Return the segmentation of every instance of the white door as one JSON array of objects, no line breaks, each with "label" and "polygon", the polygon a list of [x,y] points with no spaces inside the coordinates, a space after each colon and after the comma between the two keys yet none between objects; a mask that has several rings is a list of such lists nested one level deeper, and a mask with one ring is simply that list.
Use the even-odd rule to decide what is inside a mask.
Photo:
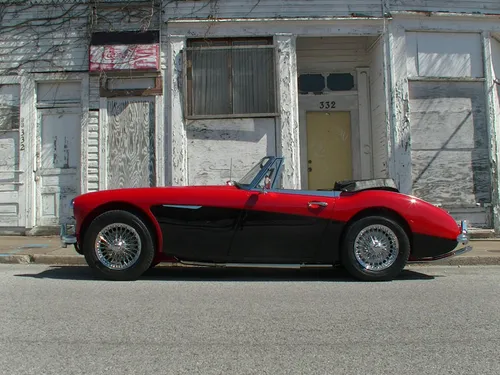
[{"label": "white door", "polygon": [[42,109],[38,111],[38,125],[35,179],[36,183],[36,226],[56,226],[62,223],[69,223],[71,218],[71,211],[69,205],[72,199],[80,193],[80,176],[81,112],[80,108],[59,108],[55,109]]},{"label": "white door", "polygon": [[[18,84],[8,84],[6,85],[0,85],[0,227],[9,228],[23,228],[25,225],[24,185],[23,187],[24,174],[20,169],[20,154],[21,150],[19,142],[20,141],[19,126],[19,105],[20,89]],[[22,135],[23,143],[22,148],[25,149],[24,134]]]}]

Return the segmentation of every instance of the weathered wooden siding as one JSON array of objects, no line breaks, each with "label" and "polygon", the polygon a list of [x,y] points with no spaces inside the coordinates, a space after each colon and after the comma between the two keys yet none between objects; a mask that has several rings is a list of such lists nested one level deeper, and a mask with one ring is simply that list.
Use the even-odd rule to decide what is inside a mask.
[{"label": "weathered wooden siding", "polygon": [[438,12],[474,13],[493,14],[500,14],[500,2],[497,0],[452,0],[454,1],[446,0],[389,0],[389,7],[391,11],[415,11]]},{"label": "weathered wooden siding", "polygon": [[477,33],[455,33],[433,32],[406,32],[407,54],[407,63],[408,75],[411,77],[456,77],[479,78],[484,76],[482,58],[481,34]]},{"label": "weathered wooden siding", "polygon": [[375,178],[387,177],[388,172],[387,138],[388,134],[387,121],[386,96],[386,85],[383,40],[381,37],[373,47],[370,54],[370,92],[372,143],[373,173]]},{"label": "weathered wooden siding", "polygon": [[298,0],[268,0],[264,1],[254,0],[229,0],[207,1],[191,1],[170,1],[165,8],[164,19],[187,19],[200,18],[204,19],[211,18],[217,19],[238,18],[260,18],[275,17],[279,18],[308,17],[327,17],[356,15],[361,16],[382,16],[382,0],[353,0],[348,2],[344,0],[312,0],[308,1]]},{"label": "weathered wooden siding", "polygon": [[263,156],[276,154],[275,119],[233,119],[229,120],[200,120],[189,122],[187,126],[188,174],[189,185],[198,184],[202,185],[213,184],[224,184],[230,177],[230,167],[232,158],[232,179],[239,179]]},{"label": "weathered wooden siding", "polygon": [[97,191],[99,188],[99,110],[90,110],[88,119],[88,131],[87,138],[88,136],[87,150],[83,151],[87,153],[88,166],[87,173],[87,187],[88,191]]},{"label": "weathered wooden siding", "polygon": [[490,171],[487,129],[485,111],[485,96],[482,82],[410,82],[410,100],[412,141],[413,193],[434,203],[441,203],[446,207],[467,206],[472,207],[479,203],[489,203],[491,194]]},{"label": "weathered wooden siding", "polygon": [[299,74],[306,73],[352,72],[355,77],[355,67],[364,66],[368,65],[368,57],[367,50],[371,44],[376,39],[373,37],[299,37],[296,44],[297,52],[297,69]]},{"label": "weathered wooden siding", "polygon": [[96,32],[101,31],[105,32],[114,31],[128,31],[151,30],[158,30],[160,23],[160,16],[161,12],[159,8],[155,6],[153,1],[143,1],[143,4],[136,1],[127,3],[121,0],[119,3],[111,1],[102,1],[96,4],[95,10],[92,15],[92,20],[93,24],[92,31]]},{"label": "weathered wooden siding", "polygon": [[87,49],[88,41],[87,37],[88,23],[88,6],[76,0],[74,3],[51,5],[46,4],[30,5],[30,2],[17,5],[4,6],[0,5],[0,32],[2,36],[0,40],[0,74],[22,68],[40,71],[58,71],[85,70],[88,66]]}]

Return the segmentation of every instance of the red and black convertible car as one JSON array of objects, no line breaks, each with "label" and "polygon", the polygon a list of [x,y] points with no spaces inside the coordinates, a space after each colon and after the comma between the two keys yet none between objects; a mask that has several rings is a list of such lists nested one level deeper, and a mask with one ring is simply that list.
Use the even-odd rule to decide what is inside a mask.
[{"label": "red and black convertible car", "polygon": [[77,252],[84,255],[87,262],[97,277],[115,280],[131,280],[139,278],[147,269],[161,262],[176,262],[193,265],[236,267],[318,267],[343,265],[353,277],[364,280],[388,280],[397,276],[407,263],[438,260],[469,251],[466,221],[459,224],[444,210],[415,197],[399,193],[393,181],[388,179],[337,182],[330,190],[294,190],[281,188],[281,175],[284,163],[283,158],[268,156],[259,161],[242,179],[219,186],[201,186],[133,188],[93,192],[78,196],[72,202],[75,220],[74,233],[70,234],[66,225],[61,227],[61,238],[63,245],[73,244]]}]

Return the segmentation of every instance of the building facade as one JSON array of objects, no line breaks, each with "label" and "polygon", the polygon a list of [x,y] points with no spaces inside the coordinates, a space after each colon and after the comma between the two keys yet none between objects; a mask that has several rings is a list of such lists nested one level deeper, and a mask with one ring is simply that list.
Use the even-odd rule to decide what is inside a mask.
[{"label": "building facade", "polygon": [[[70,219],[69,202],[78,193],[121,187],[208,184],[219,184],[242,175],[258,158],[269,154],[286,156],[283,184],[288,188],[331,189],[335,180],[392,177],[402,192],[414,194],[449,210],[457,218],[468,218],[475,227],[500,230],[498,165],[500,113],[500,4],[497,0],[461,2],[404,0],[331,0],[325,9],[325,1],[271,0],[265,2],[241,0],[193,1],[95,1],[69,3],[62,0],[39,0],[28,9],[12,4],[0,8],[2,20],[0,46],[0,226],[4,232],[43,233]],[[35,22],[44,16],[53,22]]]}]

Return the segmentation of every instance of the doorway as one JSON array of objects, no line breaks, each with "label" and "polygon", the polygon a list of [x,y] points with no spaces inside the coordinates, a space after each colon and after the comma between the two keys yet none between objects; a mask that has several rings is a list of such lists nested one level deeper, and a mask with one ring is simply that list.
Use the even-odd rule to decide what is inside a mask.
[{"label": "doorway", "polygon": [[352,160],[351,137],[351,118],[350,111],[324,111],[318,112],[312,111],[306,113],[307,158],[308,176],[308,189],[312,190],[325,189],[332,189],[336,181],[352,179],[352,169],[353,165]]},{"label": "doorway", "polygon": [[37,211],[36,222],[38,226],[57,226],[62,223],[67,223],[71,221],[72,211],[70,205],[71,200],[80,194],[80,167],[81,119],[82,115],[80,107],[72,108],[59,108],[39,109],[38,114],[38,126],[35,176],[37,199]]}]

